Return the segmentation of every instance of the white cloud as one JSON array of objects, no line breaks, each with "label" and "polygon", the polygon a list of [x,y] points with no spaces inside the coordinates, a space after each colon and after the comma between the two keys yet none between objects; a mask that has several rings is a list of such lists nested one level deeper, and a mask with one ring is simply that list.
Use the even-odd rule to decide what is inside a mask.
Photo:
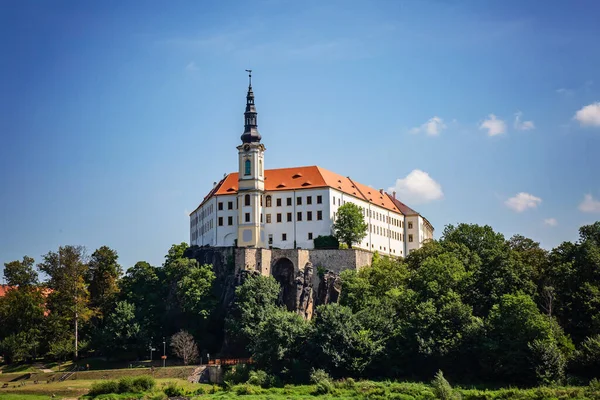
[{"label": "white cloud", "polygon": [[522,212],[529,208],[536,208],[542,201],[542,199],[533,195],[523,192],[521,192],[505,201],[505,205],[513,210],[517,212]]},{"label": "white cloud", "polygon": [[568,96],[572,96],[574,93],[574,91],[570,89],[564,88],[560,88],[556,90],[556,94],[557,93],[561,95]]},{"label": "white cloud", "polygon": [[418,169],[415,169],[408,174],[405,178],[396,180],[395,186],[388,188],[389,192],[397,191],[397,196],[400,200],[409,204],[415,204],[431,202],[432,201],[442,199],[444,195],[440,184],[430,177],[428,173]]},{"label": "white cloud", "polygon": [[596,102],[586,106],[577,111],[574,117],[579,122],[581,126],[596,126],[600,127],[600,102]]},{"label": "white cloud", "polygon": [[556,219],[554,218],[547,218],[549,219],[544,219],[544,224],[553,227],[558,225],[558,223]]},{"label": "white cloud", "polygon": [[515,115],[514,127],[518,130],[530,130],[535,129],[535,125],[534,125],[533,121],[521,121],[521,116],[522,118],[523,113],[519,111]]},{"label": "white cloud", "polygon": [[583,201],[582,202],[579,206],[579,210],[583,212],[593,213],[598,212],[600,212],[600,202],[599,200],[595,200],[591,194],[586,194]]},{"label": "white cloud", "polygon": [[194,61],[191,61],[185,68],[185,70],[189,72],[198,71],[198,67],[196,65]]},{"label": "white cloud", "polygon": [[438,136],[443,130],[447,128],[447,125],[445,125],[443,119],[439,117],[435,116],[426,122],[419,127],[412,128],[410,131],[411,133],[416,134],[423,132],[430,136]]},{"label": "white cloud", "polygon": [[493,136],[505,133],[506,131],[506,126],[505,122],[497,118],[494,114],[490,114],[488,118],[481,123],[480,129],[488,129],[488,136]]}]

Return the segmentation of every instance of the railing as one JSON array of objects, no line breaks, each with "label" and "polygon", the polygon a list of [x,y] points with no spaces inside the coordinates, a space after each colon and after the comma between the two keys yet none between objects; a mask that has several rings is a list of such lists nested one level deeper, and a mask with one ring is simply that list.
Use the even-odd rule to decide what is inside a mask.
[{"label": "railing", "polygon": [[227,365],[246,364],[252,364],[253,362],[252,358],[227,358],[223,359],[217,358],[219,359],[215,359],[209,360],[208,365]]},{"label": "railing", "polygon": [[61,382],[65,381],[66,380],[79,370],[79,366],[78,365],[74,365],[72,368],[61,376],[58,381]]}]

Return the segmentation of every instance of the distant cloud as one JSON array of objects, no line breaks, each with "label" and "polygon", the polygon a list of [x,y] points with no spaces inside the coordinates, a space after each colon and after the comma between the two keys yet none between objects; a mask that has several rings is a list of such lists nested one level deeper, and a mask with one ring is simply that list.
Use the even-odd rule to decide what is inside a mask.
[{"label": "distant cloud", "polygon": [[196,65],[194,61],[191,61],[185,68],[185,70],[189,72],[198,71],[199,68]]},{"label": "distant cloud", "polygon": [[481,123],[480,128],[481,130],[488,129],[488,136],[493,136],[505,133],[506,131],[506,126],[505,122],[497,118],[494,114],[490,114],[488,118]]},{"label": "distant cloud", "polygon": [[533,195],[523,192],[521,192],[516,195],[512,197],[505,201],[505,205],[511,209],[517,212],[522,212],[530,208],[536,208],[542,201],[542,199]]},{"label": "distant cloud", "polygon": [[435,116],[426,122],[419,127],[411,128],[410,133],[417,134],[422,132],[430,136],[438,136],[443,130],[447,128],[442,118]]},{"label": "distant cloud", "polygon": [[570,89],[564,88],[560,88],[556,90],[556,93],[560,94],[558,95],[568,96],[572,96],[574,93],[574,91]]},{"label": "distant cloud", "polygon": [[389,192],[397,191],[397,196],[400,200],[409,204],[420,204],[442,199],[444,195],[440,184],[430,177],[428,173],[418,169],[415,169],[408,174],[405,178],[396,180],[395,186],[388,188]]},{"label": "distant cloud", "polygon": [[595,213],[600,212],[600,202],[599,200],[595,200],[591,194],[586,194],[583,201],[582,202],[579,206],[579,210],[583,212],[591,213]]},{"label": "distant cloud", "polygon": [[558,225],[558,223],[556,219],[554,218],[547,218],[549,219],[544,219],[544,224],[548,226],[552,226],[553,227]]},{"label": "distant cloud", "polygon": [[530,130],[535,129],[535,125],[534,125],[533,121],[522,121],[521,118],[523,114],[521,111],[520,111],[515,114],[514,128],[518,130]]},{"label": "distant cloud", "polygon": [[600,102],[595,102],[584,107],[577,111],[574,117],[579,122],[581,126],[595,126],[600,127]]}]

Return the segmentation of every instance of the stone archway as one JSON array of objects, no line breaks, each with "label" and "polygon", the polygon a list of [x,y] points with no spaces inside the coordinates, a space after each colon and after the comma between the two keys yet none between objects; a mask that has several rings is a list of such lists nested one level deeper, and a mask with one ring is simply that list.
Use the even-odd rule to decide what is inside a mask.
[{"label": "stone archway", "polygon": [[295,273],[294,263],[289,259],[284,257],[277,260],[274,264],[271,271],[272,275],[281,287],[278,301],[279,305],[284,305],[290,311],[295,311],[296,307],[296,296]]}]

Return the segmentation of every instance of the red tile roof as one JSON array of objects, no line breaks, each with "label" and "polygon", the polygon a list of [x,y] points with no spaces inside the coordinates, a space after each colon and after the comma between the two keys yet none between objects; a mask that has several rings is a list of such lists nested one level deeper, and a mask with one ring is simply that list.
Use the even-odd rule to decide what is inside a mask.
[{"label": "red tile roof", "polygon": [[[379,206],[396,213],[402,213],[402,211],[392,199],[386,193],[356,182],[351,179],[317,166],[304,166],[291,168],[271,169],[265,170],[265,191],[269,192],[285,190],[295,190],[330,187],[357,198]],[[219,182],[208,194],[194,212],[213,196],[236,194],[238,189],[238,173],[230,173]],[[409,210],[406,206],[400,203]]]},{"label": "red tile roof", "polygon": [[4,297],[5,296],[7,292],[11,287],[7,285],[0,285],[0,297]]}]

